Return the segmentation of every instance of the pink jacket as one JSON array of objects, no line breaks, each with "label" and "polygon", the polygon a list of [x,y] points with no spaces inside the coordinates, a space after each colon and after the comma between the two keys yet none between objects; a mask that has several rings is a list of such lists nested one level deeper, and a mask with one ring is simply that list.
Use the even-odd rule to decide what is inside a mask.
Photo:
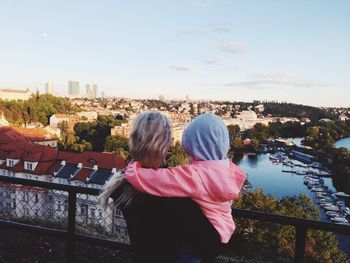
[{"label": "pink jacket", "polygon": [[166,197],[189,197],[199,204],[204,214],[217,230],[220,235],[222,243],[227,243],[231,237],[235,229],[235,225],[232,218],[230,201],[237,197],[245,180],[246,176],[231,160],[224,160],[214,161],[195,161],[190,165],[180,166],[167,169],[148,169],[142,168],[140,164],[136,162],[129,166],[125,173],[125,177],[128,182],[132,184],[135,189],[142,192],[157,196]]}]

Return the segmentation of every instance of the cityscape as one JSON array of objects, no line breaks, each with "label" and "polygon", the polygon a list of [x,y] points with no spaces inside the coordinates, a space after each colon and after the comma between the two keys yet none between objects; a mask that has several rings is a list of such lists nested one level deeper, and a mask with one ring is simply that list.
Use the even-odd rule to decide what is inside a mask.
[{"label": "cityscape", "polygon": [[[76,87],[75,93],[61,98],[52,95],[52,87],[44,94],[30,93],[26,90],[2,89],[0,127],[1,162],[0,175],[60,184],[100,189],[109,178],[125,167],[131,156],[128,151],[128,139],[133,121],[140,113],[147,111],[161,112],[172,120],[173,147],[166,161],[171,166],[185,164],[189,161],[184,157],[180,146],[183,132],[192,119],[201,114],[208,113],[219,115],[229,129],[231,141],[230,155],[235,161],[249,175],[244,187],[244,193],[265,194],[273,195],[276,203],[290,196],[304,195],[320,210],[309,213],[323,221],[348,224],[350,217],[348,198],[349,176],[346,158],[349,158],[350,108],[319,108],[294,104],[263,101],[243,102],[191,100],[187,95],[183,101],[168,100],[163,96],[150,100],[142,100],[126,98],[101,97],[91,98],[89,92],[93,95],[97,93],[97,85],[87,85],[86,94],[80,97],[77,82],[69,81],[67,87],[69,94]],[[2,184],[2,197],[0,205],[3,217],[21,220],[28,218],[56,223],[66,219],[68,215],[68,196],[58,191],[43,190]],[[103,227],[105,235],[124,243],[129,241],[126,223],[119,210],[110,205],[106,211],[101,210],[95,196],[77,198],[76,220],[82,231],[86,231],[84,224],[93,230],[95,226]],[[336,239],[347,254],[350,238],[338,235]],[[23,115],[23,112],[17,112],[26,101],[35,114]],[[337,129],[337,134],[322,135],[322,130]],[[327,147],[333,147],[327,155],[323,150]],[[339,153],[343,155],[344,161],[338,158]],[[39,106],[36,110],[34,100]],[[27,207],[28,200],[31,205]]]},{"label": "cityscape", "polygon": [[[350,99],[349,84],[350,2],[342,0],[328,2],[287,0],[279,3],[275,1],[205,0],[101,2],[64,0],[56,3],[41,1],[6,1],[0,4],[0,73],[0,250],[0,262],[106,262],[139,263],[132,228],[135,222],[148,226],[138,229],[139,233],[147,233],[143,247],[159,257],[170,246],[179,258],[187,248],[192,259],[183,262],[233,263],[296,262],[345,263],[350,261]],[[208,261],[198,247],[211,254],[216,249],[214,245],[203,248],[208,240],[205,232],[197,231],[200,224],[189,227],[181,221],[180,230],[169,224],[169,235],[163,228],[162,213],[175,220],[196,220],[166,204],[167,197],[159,194],[163,211],[155,211],[145,200],[127,178],[127,170],[135,164],[135,124],[147,111],[171,121],[166,126],[169,142],[159,167],[147,166],[155,174],[159,169],[189,171],[199,162],[186,150],[184,136],[194,122],[204,116],[216,117],[228,133],[228,151],[223,158],[204,160],[227,162],[246,175],[241,191],[227,202],[213,194],[212,206],[224,203],[229,209],[230,228],[235,227],[230,240]],[[208,217],[208,209],[201,206],[205,199],[203,192],[199,198],[189,195],[169,196],[194,203],[216,234],[222,235],[213,220],[220,226],[220,220]],[[120,191],[142,202],[137,220],[130,222],[126,212],[130,202],[119,203],[115,200]],[[105,208],[101,202],[101,196],[115,179],[116,183]],[[149,180],[149,185],[162,192],[159,182]],[[215,216],[227,216],[224,212],[212,209]],[[166,143],[166,134],[159,138],[152,133],[152,137]],[[209,177],[214,183],[222,179],[218,178]],[[164,239],[158,237],[158,225]]]}]

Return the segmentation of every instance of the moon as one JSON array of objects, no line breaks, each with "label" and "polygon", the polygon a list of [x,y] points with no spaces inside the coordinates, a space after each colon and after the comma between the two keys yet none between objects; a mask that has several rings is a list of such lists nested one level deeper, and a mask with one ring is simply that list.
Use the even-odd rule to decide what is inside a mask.
[{"label": "moon", "polygon": [[43,33],[42,35],[43,37],[47,37],[49,35],[47,33]]}]

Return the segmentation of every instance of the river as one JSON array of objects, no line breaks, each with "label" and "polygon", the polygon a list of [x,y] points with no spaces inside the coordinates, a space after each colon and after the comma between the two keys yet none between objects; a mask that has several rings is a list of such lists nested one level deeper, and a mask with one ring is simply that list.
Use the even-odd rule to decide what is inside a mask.
[{"label": "river", "polygon": [[[305,194],[311,198],[316,206],[317,204],[314,194],[304,183],[304,176],[298,175],[292,173],[282,172],[282,170],[292,170],[296,171],[304,169],[299,167],[290,168],[282,165],[283,164],[273,164],[269,159],[269,154],[260,154],[255,158],[250,158],[246,155],[236,163],[240,168],[248,174],[248,180],[252,186],[252,190],[260,188],[265,192],[263,193],[274,195],[278,200],[286,196]],[[350,237],[346,237],[335,235],[340,242],[340,246],[347,254],[350,259]],[[328,188],[334,192],[336,191],[333,185],[331,178],[324,178],[324,184],[328,186]],[[320,207],[320,213],[321,221],[329,221],[323,210]],[[294,160],[293,162],[297,164],[299,162]]]},{"label": "river", "polygon": [[343,147],[348,149],[349,151],[350,149],[350,137],[346,137],[348,138],[344,138],[336,142],[335,145],[338,148]]}]

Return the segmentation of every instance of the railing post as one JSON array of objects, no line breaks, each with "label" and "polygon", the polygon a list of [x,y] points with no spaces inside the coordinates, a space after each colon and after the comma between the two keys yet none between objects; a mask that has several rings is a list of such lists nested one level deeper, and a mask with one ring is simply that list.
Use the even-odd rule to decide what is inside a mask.
[{"label": "railing post", "polygon": [[74,191],[69,191],[68,194],[69,194],[68,198],[68,222],[67,243],[67,262],[70,263],[74,262],[75,238],[74,240],[74,236],[75,232],[76,212],[76,192]]},{"label": "railing post", "polygon": [[294,262],[296,263],[300,263],[304,262],[305,246],[306,243],[307,227],[301,225],[297,225],[296,227],[295,225],[296,230],[295,245],[295,255]]}]

